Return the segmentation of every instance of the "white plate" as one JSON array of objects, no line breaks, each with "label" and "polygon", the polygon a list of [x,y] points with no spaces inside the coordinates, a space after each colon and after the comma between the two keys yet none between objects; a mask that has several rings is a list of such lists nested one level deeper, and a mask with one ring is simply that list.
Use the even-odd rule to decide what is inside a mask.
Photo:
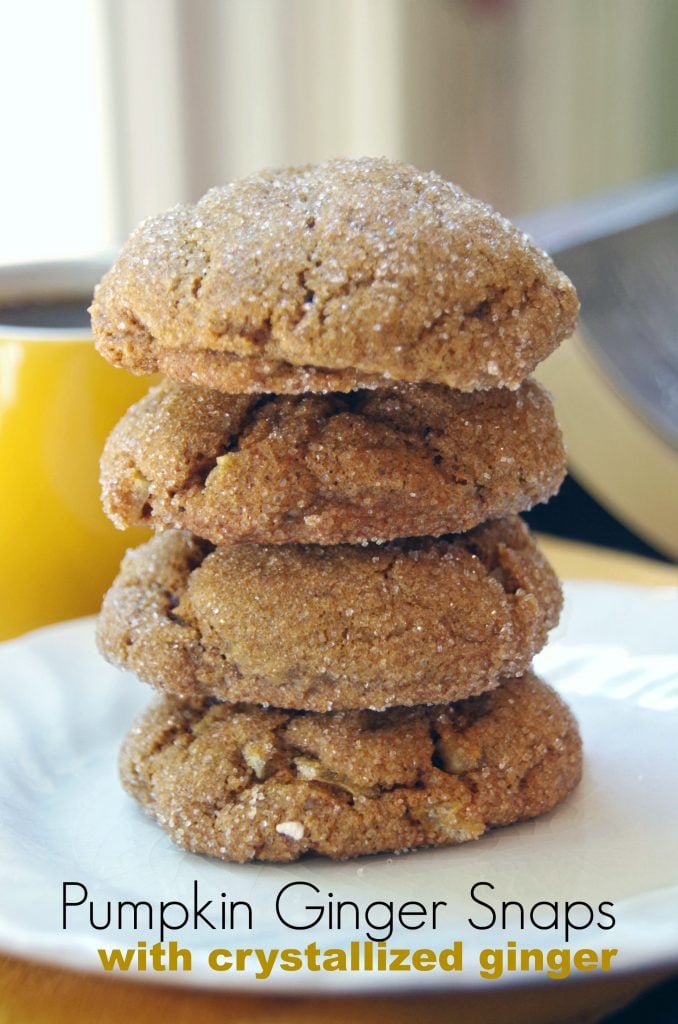
[{"label": "white plate", "polygon": [[[580,720],[585,746],[585,776],[579,789],[560,809],[541,819],[494,832],[466,846],[335,864],[317,859],[294,865],[226,865],[179,851],[119,788],[116,776],[116,749],[133,716],[148,702],[149,689],[103,663],[94,649],[91,620],[76,621],[42,630],[0,646],[0,818],[0,947],[9,952],[84,969],[101,970],[97,948],[136,947],[137,941],[156,942],[158,932],[91,928],[83,908],[72,908],[65,931],[62,926],[62,884],[69,881],[85,884],[100,925],[109,901],[190,901],[195,880],[202,899],[226,897],[251,904],[254,927],[222,931],[188,927],[170,936],[192,951],[192,972],[143,973],[149,980],[208,986],[326,992],[488,985],[478,974],[478,954],[484,948],[505,948],[508,941],[545,950],[565,946],[563,930],[538,930],[530,925],[482,930],[468,923],[483,924],[490,912],[471,901],[470,890],[476,882],[490,882],[496,888],[475,890],[498,908],[502,900],[519,900],[527,908],[537,901],[564,901],[613,902],[616,925],[609,931],[596,927],[609,921],[597,913],[591,926],[571,936],[571,947],[616,948],[615,972],[669,962],[678,954],[678,836],[676,732],[678,724],[678,591],[584,583],[566,584],[567,605],[562,624],[536,668],[568,698]],[[365,941],[364,930],[330,930],[325,920],[309,930],[292,930],[274,917],[274,897],[287,883],[304,881],[319,888],[318,902],[353,900],[363,910],[372,901],[445,901],[435,928],[395,929],[388,946],[441,949],[461,940],[464,952],[462,973],[274,972],[266,982],[255,978],[253,969],[215,973],[206,962],[213,948],[303,948],[313,940],[322,948],[348,948],[351,941]],[[291,922],[304,923],[305,889],[296,888],[284,909]],[[526,981],[526,974],[506,972],[493,986]]]}]

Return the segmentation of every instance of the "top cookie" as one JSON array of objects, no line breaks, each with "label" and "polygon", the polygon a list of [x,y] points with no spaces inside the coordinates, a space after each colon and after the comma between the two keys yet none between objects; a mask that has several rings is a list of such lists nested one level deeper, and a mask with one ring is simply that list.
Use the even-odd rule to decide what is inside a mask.
[{"label": "top cookie", "polygon": [[383,159],[362,159],[265,172],[208,192],[195,206],[180,206],[146,221],[133,233],[116,262],[96,290],[91,312],[97,349],[110,361],[139,373],[161,371],[177,380],[231,392],[347,391],[396,381],[440,383],[465,391],[503,386],[514,388],[573,330],[579,305],[573,286],[544,253],[500,215],[437,175]]}]

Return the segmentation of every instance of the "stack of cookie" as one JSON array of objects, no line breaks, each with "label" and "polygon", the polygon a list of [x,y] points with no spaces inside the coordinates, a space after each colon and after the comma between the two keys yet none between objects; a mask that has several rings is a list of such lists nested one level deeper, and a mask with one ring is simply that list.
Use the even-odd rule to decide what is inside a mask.
[{"label": "stack of cookie", "polygon": [[210,192],[194,207],[179,207],[139,227],[96,292],[91,315],[98,348],[108,360],[136,372],[164,371],[168,379],[128,412],[112,433],[101,462],[105,509],[118,527],[149,523],[160,532],[150,543],[128,554],[103,606],[97,634],[103,655],[163,691],[164,697],[135,725],[122,750],[122,783],[183,847],[230,860],[291,860],[311,851],[335,858],[467,841],[494,827],[540,814],[562,801],[580,776],[580,745],[576,724],[561,700],[529,670],[559,616],[559,583],[517,514],[556,492],[564,473],[564,453],[550,398],[527,374],[573,329],[578,303],[573,289],[545,255],[501,217],[441,178],[383,160],[360,160],[261,174]]}]

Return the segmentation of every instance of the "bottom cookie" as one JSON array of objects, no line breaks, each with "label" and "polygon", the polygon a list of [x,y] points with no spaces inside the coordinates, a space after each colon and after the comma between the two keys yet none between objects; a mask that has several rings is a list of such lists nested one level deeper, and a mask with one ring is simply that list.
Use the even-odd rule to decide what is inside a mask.
[{"label": "bottom cookie", "polygon": [[564,799],[580,779],[582,755],[577,723],[557,693],[530,673],[521,678],[504,681],[496,690],[443,706],[318,714],[209,702],[196,707],[167,696],[140,717],[125,741],[121,755],[121,776],[126,790],[187,850],[235,861],[262,860],[289,861],[311,852],[338,859],[425,846],[447,846],[478,838],[487,829],[543,814]]},{"label": "bottom cookie", "polygon": [[573,714],[551,688],[531,674],[506,681],[493,691],[448,705],[369,711],[310,713],[210,702],[197,706],[166,697],[150,708],[134,726],[121,749],[122,784],[182,847],[229,861],[292,861],[311,852],[335,859],[428,846],[448,846],[480,837],[487,829],[543,814],[565,799],[581,775],[581,742]]}]

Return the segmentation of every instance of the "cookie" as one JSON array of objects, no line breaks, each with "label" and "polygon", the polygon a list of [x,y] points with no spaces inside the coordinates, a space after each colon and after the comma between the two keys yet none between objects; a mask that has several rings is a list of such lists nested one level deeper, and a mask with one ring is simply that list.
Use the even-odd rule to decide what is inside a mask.
[{"label": "cookie", "polygon": [[185,699],[215,698],[318,711],[438,703],[464,698],[497,685],[499,677],[523,674],[558,618],[562,598],[558,581],[518,517],[486,524],[468,533],[438,540],[427,538],[361,546],[212,546],[181,532],[167,531],[126,556],[119,575],[105,598],[98,625],[98,641],[103,654],[114,664],[131,669],[144,681]]},{"label": "cookie", "polygon": [[466,531],[481,522],[525,510],[555,494],[565,474],[565,456],[550,397],[535,381],[526,381],[514,392],[502,388],[468,395],[437,385],[403,385],[346,395],[240,396],[166,382],[129,410],[108,439],[102,461],[103,508],[119,528],[139,524],[188,529],[218,545],[231,542],[337,544]]},{"label": "cookie", "polygon": [[538,816],[561,802],[577,784],[581,771],[581,745],[575,719],[556,693],[530,673],[520,679],[506,680],[493,692],[449,705],[371,712],[302,713],[210,702],[194,707],[166,697],[145,713],[129,734],[121,753],[121,778],[126,789],[184,849],[231,861],[292,861],[311,852],[338,859],[387,851],[457,844],[480,837],[487,829]]},{"label": "cookie", "polygon": [[434,173],[421,173],[410,166],[372,158],[264,172],[210,191],[194,206],[180,206],[144,222],[131,236],[115,264],[97,288],[91,310],[96,347],[110,362],[141,374],[160,370],[177,380],[232,392],[346,391],[398,381],[440,383],[463,391],[518,385],[574,328],[578,305],[573,285],[533,243],[501,216]]}]

